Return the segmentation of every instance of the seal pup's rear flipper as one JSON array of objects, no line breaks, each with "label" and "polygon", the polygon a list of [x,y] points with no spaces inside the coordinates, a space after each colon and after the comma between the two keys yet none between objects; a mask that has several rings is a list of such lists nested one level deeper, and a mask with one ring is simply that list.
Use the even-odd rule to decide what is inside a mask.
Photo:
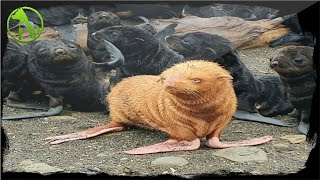
[{"label": "seal pup's rear flipper", "polygon": [[247,140],[240,141],[226,142],[221,142],[218,137],[214,137],[207,139],[206,145],[209,147],[216,148],[226,148],[231,147],[248,146],[252,146],[262,144],[267,142],[271,140],[272,138],[272,136],[262,136],[264,137],[255,138]]},{"label": "seal pup's rear flipper", "polygon": [[237,110],[233,116],[235,118],[241,120],[248,121],[259,122],[269,124],[281,126],[287,127],[291,127],[296,126],[293,124],[286,123],[284,122],[276,119],[265,117],[257,113],[250,113],[245,111],[239,110]]},{"label": "seal pup's rear flipper", "polygon": [[63,106],[56,106],[58,107],[51,108],[46,112],[33,113],[29,113],[17,115],[8,116],[4,116],[0,119],[5,120],[10,120],[27,119],[31,118],[46,117],[60,114],[63,110]]},{"label": "seal pup's rear flipper", "polygon": [[113,132],[123,131],[125,127],[117,123],[111,122],[105,125],[99,126],[82,131],[77,132],[65,135],[49,137],[44,140],[50,140],[46,143],[55,144],[59,144],[64,142],[82,139],[85,139],[97,136],[104,133]]},{"label": "seal pup's rear flipper", "polygon": [[6,104],[7,106],[17,108],[27,109],[44,110],[49,110],[49,103],[42,102],[38,102],[33,100],[29,100],[22,102],[16,101],[9,99],[7,99]]},{"label": "seal pup's rear flipper", "polygon": [[134,155],[145,154],[156,153],[163,152],[182,151],[193,150],[198,149],[200,146],[200,139],[196,138],[198,139],[196,139],[192,141],[179,141],[175,139],[170,139],[164,142],[148,146],[132,149],[133,150],[124,151],[124,153],[129,154],[136,154]]}]

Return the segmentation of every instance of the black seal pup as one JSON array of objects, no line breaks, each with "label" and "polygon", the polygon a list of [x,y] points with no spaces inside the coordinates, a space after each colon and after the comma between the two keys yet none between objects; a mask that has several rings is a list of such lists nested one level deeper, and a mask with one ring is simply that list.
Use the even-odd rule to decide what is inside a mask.
[{"label": "black seal pup", "polygon": [[2,93],[2,98],[6,98],[6,105],[10,107],[22,108],[29,109],[48,110],[47,100],[48,100],[45,96],[43,88],[36,81],[32,76],[29,71],[27,66],[28,62],[28,53],[26,49],[28,47],[19,44],[13,40],[9,39],[2,61],[2,87],[1,85]]},{"label": "black seal pup", "polygon": [[19,44],[13,40],[9,39],[2,61],[2,73],[1,71],[2,79],[2,87],[1,85],[2,93],[2,98],[6,97],[11,100],[20,101],[24,100],[31,95],[32,91],[32,87],[31,76],[28,71],[27,64],[27,53],[23,47]]},{"label": "black seal pup", "polygon": [[287,91],[286,90],[282,84],[280,77],[277,75],[268,75],[266,76],[256,77],[254,82],[256,85],[257,90],[259,93],[259,97],[256,101],[255,105],[257,110],[260,114],[264,116],[268,116],[285,115],[291,112],[294,108],[292,104],[290,102],[287,95]]},{"label": "black seal pup", "polygon": [[[169,36],[165,39],[169,45],[169,47],[183,55],[187,59],[202,59],[217,62],[230,72],[233,77],[233,83],[238,101],[238,110],[241,110],[249,112],[257,112],[257,106],[262,114],[263,116],[272,116],[276,114],[285,114],[294,108],[287,102],[287,98],[283,88],[280,87],[281,83],[278,76],[271,76],[267,78],[255,78],[250,71],[240,59],[238,52],[234,48],[231,42],[222,36],[210,34],[202,32],[195,32],[186,34]],[[286,125],[278,120],[268,118],[268,120],[261,117],[255,118],[250,116],[250,120],[269,123],[274,123],[278,125]],[[244,120],[248,118],[241,118]],[[277,90],[273,90],[274,87]],[[272,95],[273,99],[270,98]],[[236,113],[235,115],[240,115]],[[278,107],[282,108],[274,108]]]},{"label": "black seal pup", "polygon": [[91,37],[91,34],[99,30],[110,26],[121,25],[121,21],[119,17],[115,14],[111,12],[102,11],[99,11],[91,13],[87,20],[87,27],[88,31],[87,40],[87,44],[88,48],[93,49],[95,48],[95,44]]},{"label": "black seal pup", "polygon": [[292,45],[309,46],[314,46],[315,44],[315,39],[310,33],[310,32],[303,32],[300,26],[297,14],[291,14],[283,17],[284,21],[281,24],[290,29],[292,31],[291,32],[281,37],[270,42],[269,46],[272,47],[288,45]]},{"label": "black seal pup", "polygon": [[270,68],[279,74],[282,82],[287,91],[289,99],[295,108],[295,109],[290,115],[301,120],[298,128],[301,133],[307,134],[309,127],[309,119],[311,107],[313,93],[316,85],[315,80],[315,71],[313,67],[313,52],[314,48],[306,46],[289,46],[276,50],[270,59]]},{"label": "black seal pup", "polygon": [[157,34],[154,35],[149,31],[145,29],[140,26],[113,26],[106,28],[102,29],[92,34],[93,38],[98,42],[102,40],[106,40],[113,44],[120,50],[123,55],[125,59],[124,65],[120,67],[120,77],[126,77],[145,74],[152,75],[158,75],[165,69],[172,66],[174,64],[183,60],[183,56],[180,55],[169,48],[165,45],[158,39],[156,37]]},{"label": "black seal pup", "polygon": [[211,3],[213,4],[197,7],[199,6],[191,6],[187,5],[183,8],[182,15],[185,16],[191,16],[189,15],[196,16],[206,18],[213,17],[217,17],[228,16],[239,17],[243,19],[250,20],[271,19],[277,18],[279,14],[279,10],[271,8],[260,6],[249,6],[237,4],[231,4]]},{"label": "black seal pup", "polygon": [[[64,40],[46,40],[44,41],[40,41],[32,45],[30,49],[32,55],[29,59],[28,67],[31,74],[41,85],[45,90],[47,94],[51,97],[50,102],[50,107],[55,107],[62,104],[62,102],[71,105],[73,110],[84,111],[102,110],[105,106],[101,101],[105,97],[108,86],[104,81],[97,76],[94,63],[90,61],[88,61],[80,46],[72,42]],[[119,56],[114,56],[114,60],[106,63],[105,65],[113,65],[120,61]]]},{"label": "black seal pup", "polygon": [[[253,112],[255,111],[255,104],[259,98],[261,102],[261,97],[259,97],[262,92],[267,93],[269,88],[262,88],[270,85],[264,85],[264,81],[268,84],[268,81],[278,82],[280,85],[280,81],[278,77],[268,77],[269,80],[263,80],[263,78],[256,79],[250,71],[246,66],[241,60],[238,53],[234,48],[231,42],[222,36],[216,35],[200,32],[194,32],[181,35],[175,35],[169,36],[165,39],[169,45],[169,47],[183,55],[187,59],[197,59],[199,58],[216,62],[220,64],[230,72],[234,79],[234,85],[238,100],[238,109]],[[284,93],[280,93],[278,97],[282,97]],[[263,101],[266,101],[270,98],[264,98]],[[272,115],[265,112],[264,115]],[[282,100],[287,97],[284,97],[279,99]],[[271,94],[263,94],[267,96]]]}]

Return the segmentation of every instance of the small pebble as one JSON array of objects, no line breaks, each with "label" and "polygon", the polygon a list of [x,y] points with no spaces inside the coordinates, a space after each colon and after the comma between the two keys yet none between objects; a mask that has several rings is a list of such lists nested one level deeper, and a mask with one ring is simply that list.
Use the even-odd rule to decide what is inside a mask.
[{"label": "small pebble", "polygon": [[49,116],[51,117],[46,117],[48,118],[44,120],[76,120],[76,118],[69,116]]},{"label": "small pebble", "polygon": [[127,158],[121,158],[120,161],[127,161],[129,159]]},{"label": "small pebble", "polygon": [[287,140],[291,143],[294,144],[304,143],[306,140],[306,135],[286,135],[279,138]]},{"label": "small pebble", "polygon": [[261,172],[257,171],[253,171],[251,172],[250,173],[250,174],[255,175],[261,175]]},{"label": "small pebble", "polygon": [[101,153],[97,154],[97,157],[105,157],[110,156],[106,153]]},{"label": "small pebble", "polygon": [[172,168],[169,169],[173,172],[176,172],[176,170]]},{"label": "small pebble", "polygon": [[274,144],[273,146],[275,150],[275,151],[280,152],[287,152],[291,150],[288,145],[280,144]]},{"label": "small pebble", "polygon": [[267,157],[266,153],[262,150],[258,148],[254,147],[232,147],[230,148],[223,149],[221,150],[216,151],[218,152],[213,153],[213,155],[221,157],[228,159],[232,161],[241,162],[247,162],[251,161],[258,162],[262,162],[267,161]]},{"label": "small pebble", "polygon": [[43,163],[36,163],[30,160],[26,160],[19,163],[20,166],[22,171],[32,173],[39,173],[45,175],[51,174],[53,173],[62,172],[63,170],[63,169],[51,166],[47,164]]},{"label": "small pebble", "polygon": [[238,168],[233,168],[232,171],[236,173],[243,173],[244,171],[242,169]]},{"label": "small pebble", "polygon": [[151,162],[152,165],[171,166],[180,166],[187,165],[189,163],[186,159],[178,157],[170,156],[166,156],[168,157],[162,157],[158,158]]}]

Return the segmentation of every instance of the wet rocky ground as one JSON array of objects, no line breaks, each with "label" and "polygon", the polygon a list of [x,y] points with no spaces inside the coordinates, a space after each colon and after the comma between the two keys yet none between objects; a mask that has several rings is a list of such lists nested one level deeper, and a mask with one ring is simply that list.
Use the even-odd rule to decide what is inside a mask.
[{"label": "wet rocky ground", "polygon": [[[9,140],[9,148],[5,153],[3,165],[4,172],[35,172],[43,174],[60,173],[80,173],[91,174],[104,173],[121,176],[153,176],[163,174],[170,174],[190,178],[204,174],[224,175],[230,173],[260,175],[282,175],[297,172],[303,168],[312,146],[305,141],[305,137],[300,134],[296,127],[282,127],[259,123],[242,121],[233,119],[222,134],[222,140],[231,141],[240,140],[267,135],[271,135],[275,138],[267,143],[253,147],[245,148],[212,149],[205,146],[203,141],[201,148],[194,151],[165,153],[141,155],[127,155],[121,151],[165,141],[168,137],[165,133],[135,128],[131,128],[126,131],[102,135],[91,139],[74,141],[56,145],[46,144],[45,138],[51,136],[65,134],[104,124],[109,121],[108,117],[100,112],[87,113],[65,110],[62,115],[52,117],[13,121],[1,121]],[[274,73],[268,68],[269,56],[276,48],[255,48],[257,49],[240,50],[241,57],[250,70],[258,76]],[[24,113],[31,111],[3,106],[3,115]],[[281,120],[298,125],[298,120],[285,116],[276,116]]]}]

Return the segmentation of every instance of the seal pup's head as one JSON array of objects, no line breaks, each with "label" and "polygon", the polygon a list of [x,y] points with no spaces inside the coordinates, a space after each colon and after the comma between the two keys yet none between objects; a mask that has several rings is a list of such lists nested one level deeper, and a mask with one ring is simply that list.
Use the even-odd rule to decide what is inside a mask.
[{"label": "seal pup's head", "polygon": [[226,54],[234,49],[232,44],[230,41],[223,37],[218,35],[210,34],[202,32],[194,32],[192,33],[180,34],[168,36],[164,39],[168,44],[169,47],[175,51],[183,55],[185,58],[190,59],[196,59],[200,58],[207,57],[211,59],[215,59],[220,57]]},{"label": "seal pup's head", "polygon": [[193,60],[177,64],[161,73],[160,76],[159,81],[162,85],[165,91],[175,96],[180,97],[186,99],[200,99],[209,97],[214,98],[215,96],[215,92],[222,90],[227,87],[232,87],[232,77],[228,71],[224,69],[216,63],[200,60]]},{"label": "seal pup's head", "polygon": [[276,72],[283,77],[296,77],[313,73],[313,47],[305,46],[290,46],[282,48],[281,48],[275,51],[272,55],[270,59],[270,68]]},{"label": "seal pup's head", "polygon": [[99,30],[110,26],[121,25],[121,22],[119,17],[115,14],[111,12],[102,11],[98,11],[90,14],[90,15],[88,18],[87,22],[89,33],[92,33]]},{"label": "seal pup's head", "polygon": [[57,68],[57,67],[61,68],[65,68],[71,65],[73,66],[76,63],[81,61],[82,62],[86,60],[85,55],[78,44],[65,40],[45,40],[43,41],[39,41],[32,47],[34,54],[34,58],[36,62],[40,67],[45,68]]}]

